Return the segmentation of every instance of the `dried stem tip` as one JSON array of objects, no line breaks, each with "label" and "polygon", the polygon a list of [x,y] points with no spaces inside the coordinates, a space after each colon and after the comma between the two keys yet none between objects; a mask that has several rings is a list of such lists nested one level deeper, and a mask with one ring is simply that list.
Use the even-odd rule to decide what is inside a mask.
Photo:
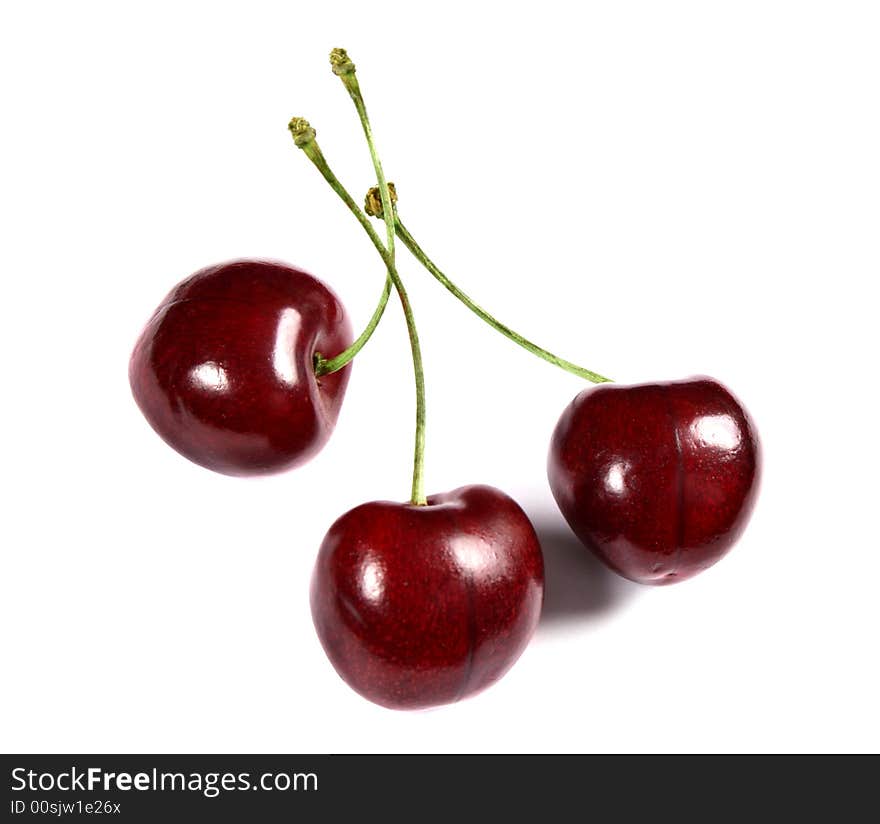
[{"label": "dried stem tip", "polygon": [[[384,219],[384,212],[382,204],[380,188],[377,186],[371,188],[368,192],[365,199],[365,211],[368,216]],[[397,203],[398,199],[394,183],[390,182],[387,183],[390,200],[392,205]]]},{"label": "dried stem tip", "polygon": [[339,48],[334,48],[330,54],[330,61],[332,70],[337,76],[342,76],[355,73],[355,65],[350,58],[345,49]]},{"label": "dried stem tip", "polygon": [[315,140],[316,132],[305,118],[295,117],[291,119],[288,127],[293,137],[296,146],[302,148]]}]

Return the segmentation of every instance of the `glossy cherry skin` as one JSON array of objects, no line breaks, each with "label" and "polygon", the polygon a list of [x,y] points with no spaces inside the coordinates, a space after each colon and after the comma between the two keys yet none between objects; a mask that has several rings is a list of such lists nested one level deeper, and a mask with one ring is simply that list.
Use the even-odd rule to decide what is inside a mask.
[{"label": "glossy cherry skin", "polygon": [[351,343],[351,328],[342,304],[327,286],[299,269],[270,261],[238,260],[205,268],[178,284],[160,304],[137,341],[130,360],[129,377],[134,399],[155,431],[180,454],[205,467],[229,475],[257,475],[289,469],[308,460],[322,448],[334,428],[349,376],[349,367],[316,379],[313,367],[314,353],[335,356]]},{"label": "glossy cherry skin", "polygon": [[513,665],[529,641],[539,619],[543,596],[543,561],[539,543],[529,519],[510,497],[489,486],[469,486],[428,498],[426,506],[381,501],[364,504],[346,513],[331,527],[320,549],[311,585],[311,609],[318,636],[336,671],[352,688],[373,702],[393,709],[415,709],[457,701],[494,683]]},{"label": "glossy cherry skin", "polygon": [[683,381],[634,385],[604,384],[582,391],[562,414],[553,435],[548,462],[549,483],[561,511],[579,539],[613,570],[634,581],[651,584],[667,584],[688,578],[718,561],[732,547],[747,523],[757,494],[760,470],[760,449],[756,429],[745,409],[729,390],[713,379],[697,376]]}]

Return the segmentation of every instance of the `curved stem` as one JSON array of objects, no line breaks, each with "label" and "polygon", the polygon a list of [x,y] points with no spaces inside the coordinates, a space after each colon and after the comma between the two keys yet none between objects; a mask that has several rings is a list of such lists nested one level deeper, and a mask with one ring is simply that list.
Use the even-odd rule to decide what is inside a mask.
[{"label": "curved stem", "polygon": [[522,347],[548,362],[560,367],[564,370],[594,383],[613,382],[609,378],[577,365],[554,354],[533,343],[499,321],[476,303],[453,283],[428,257],[399,219],[396,219],[395,228],[397,236],[423,266],[450,292],[479,317],[495,329]]},{"label": "curved stem", "polygon": [[[330,63],[335,74],[340,77],[354,104],[365,136],[376,176],[383,210],[387,242],[387,259],[390,259],[389,276],[393,279],[396,274],[395,263],[395,214],[392,207],[392,199],[375,143],[365,105],[356,74],[355,66],[344,49],[336,48],[330,52]],[[405,314],[412,352],[416,389],[416,421],[411,501],[416,505],[426,504],[424,492],[424,462],[426,411],[423,367],[417,332],[411,306],[401,280],[398,276],[395,284]]]},{"label": "curved stem", "polygon": [[[355,105],[364,132],[379,185],[380,193],[384,192],[382,203],[391,202],[381,163],[376,150],[368,117],[355,72],[355,67],[344,49],[333,49],[330,55],[331,68],[340,77]],[[386,279],[385,286],[379,303],[369,323],[359,338],[346,350],[330,360],[325,360],[317,353],[315,361],[315,370],[317,375],[328,374],[341,368],[354,358],[369,339],[381,319],[388,300],[393,282],[390,275]],[[393,217],[386,218],[387,248],[392,259],[395,259],[394,239],[395,235]]]},{"label": "curved stem", "polygon": [[393,283],[390,277],[386,277],[385,285],[378,304],[371,318],[360,336],[345,350],[332,358],[326,360],[321,353],[316,352],[314,358],[314,372],[318,377],[336,372],[348,364],[360,351],[370,338],[378,325],[384,313],[389,298]]},{"label": "curved stem", "polygon": [[356,74],[356,69],[345,49],[337,48],[330,52],[330,61],[333,72],[339,76],[350,96],[355,106],[365,135],[375,172],[384,212],[384,220],[386,227],[387,249],[393,260],[395,253],[395,229],[388,186],[375,145],[370,124]]},{"label": "curved stem", "polygon": [[414,505],[426,505],[426,497],[424,493],[424,481],[425,411],[425,386],[421,350],[412,307],[403,284],[397,272],[394,260],[371,225],[370,221],[332,171],[314,137],[314,132],[305,120],[295,118],[291,121],[290,128],[297,146],[301,148],[362,226],[386,265],[390,277],[397,292],[405,315],[412,356],[416,391],[416,427],[411,500]]}]

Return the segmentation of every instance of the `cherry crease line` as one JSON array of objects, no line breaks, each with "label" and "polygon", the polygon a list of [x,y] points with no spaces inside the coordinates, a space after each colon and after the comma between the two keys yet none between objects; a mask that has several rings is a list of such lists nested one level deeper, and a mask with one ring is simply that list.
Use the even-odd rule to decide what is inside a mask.
[{"label": "cherry crease line", "polygon": [[676,457],[676,475],[675,479],[676,487],[676,554],[671,571],[664,577],[673,577],[677,575],[680,566],[685,534],[685,507],[684,503],[685,491],[685,480],[683,451],[679,429],[679,423],[675,414],[673,403],[669,392],[665,391],[667,410],[673,434],[673,440]]},{"label": "cherry crease line", "polygon": [[[459,700],[467,694],[467,689],[473,672],[477,638],[476,615],[476,608],[474,591],[473,570],[469,565],[458,564],[459,568],[463,574],[465,597],[466,601],[467,655],[460,688],[455,700]],[[458,510],[451,508],[449,516],[455,528],[456,533],[461,534],[462,528],[458,518]],[[454,550],[450,553],[455,557]]]}]

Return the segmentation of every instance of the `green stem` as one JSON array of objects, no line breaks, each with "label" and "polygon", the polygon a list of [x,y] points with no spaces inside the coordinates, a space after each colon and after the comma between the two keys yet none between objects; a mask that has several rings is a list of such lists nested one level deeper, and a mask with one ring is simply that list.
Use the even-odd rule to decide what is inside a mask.
[{"label": "green stem", "polygon": [[425,406],[425,390],[422,357],[413,311],[404,286],[397,272],[394,260],[373,228],[369,220],[332,171],[315,139],[315,132],[303,118],[293,118],[289,127],[297,146],[301,148],[362,226],[385,264],[401,303],[406,320],[412,356],[416,391],[416,427],[411,500],[414,505],[426,505],[424,488]]},{"label": "green stem", "polygon": [[428,257],[399,219],[395,220],[395,228],[397,236],[423,266],[450,292],[479,317],[495,329],[525,349],[548,362],[557,366],[564,370],[594,383],[610,382],[612,380],[557,356],[530,341],[499,321],[476,303],[453,283]]},{"label": "green stem", "polygon": [[349,57],[345,49],[337,48],[330,52],[330,61],[333,72],[339,76],[350,96],[356,108],[367,142],[376,175],[385,217],[387,249],[393,260],[395,255],[395,230],[389,190],[380,159],[376,150],[369,119],[356,75],[356,67]]},{"label": "green stem", "polygon": [[390,277],[386,277],[384,288],[378,304],[370,320],[361,334],[347,349],[330,359],[325,359],[320,352],[316,352],[314,358],[314,372],[317,377],[333,373],[343,368],[358,354],[370,338],[378,325],[384,313],[389,298],[393,283]]},{"label": "green stem", "polygon": [[[383,186],[387,192],[387,185],[375,146],[369,121],[355,73],[355,68],[344,49],[335,49],[331,52],[330,60],[334,73],[340,76],[356,107],[366,137],[381,193]],[[326,360],[316,352],[315,365],[316,375],[328,374],[341,368],[354,358],[370,338],[382,317],[388,300],[393,282],[389,275],[386,281],[380,301],[369,323],[357,340],[347,349],[330,360]],[[386,220],[387,245],[390,255],[394,260],[394,225],[392,220]]]}]

